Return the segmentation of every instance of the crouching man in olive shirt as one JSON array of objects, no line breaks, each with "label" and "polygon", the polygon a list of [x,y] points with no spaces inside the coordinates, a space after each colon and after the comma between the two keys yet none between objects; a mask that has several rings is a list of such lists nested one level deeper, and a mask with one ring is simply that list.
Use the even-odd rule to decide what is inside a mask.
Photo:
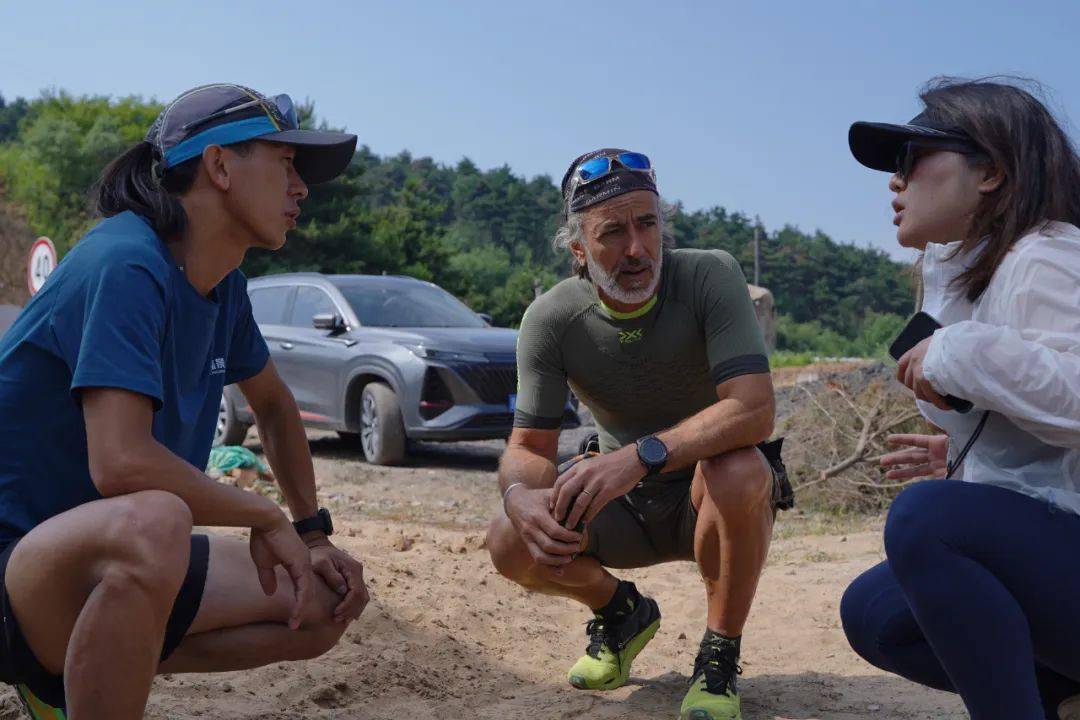
[{"label": "crouching man in olive shirt", "polygon": [[[586,653],[568,672],[574,687],[606,691],[625,684],[633,660],[660,627],[658,603],[606,569],[641,567],[674,560],[696,560],[706,584],[707,623],[681,713],[683,718],[732,720],[741,717],[736,682],[741,635],[767,555],[776,508],[790,506],[791,494],[776,445],[763,443],[773,431],[774,398],[765,347],[742,271],[726,252],[665,249],[660,203],[650,159],[639,153],[604,148],[576,159],[561,182],[567,218],[555,241],[572,252],[578,276],[563,281],[532,303],[523,319],[517,348],[519,383],[514,430],[498,473],[506,512],[491,523],[487,543],[498,572],[528,589],[576,599],[592,609]],[[568,387],[591,409],[599,432],[599,453],[556,469],[559,430]]]}]

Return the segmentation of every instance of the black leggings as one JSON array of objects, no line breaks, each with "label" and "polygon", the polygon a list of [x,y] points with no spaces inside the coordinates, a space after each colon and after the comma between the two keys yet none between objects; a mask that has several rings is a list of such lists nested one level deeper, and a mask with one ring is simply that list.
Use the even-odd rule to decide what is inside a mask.
[{"label": "black leggings", "polygon": [[923,685],[960,694],[973,720],[1057,720],[1056,708],[1062,699],[1080,692],[1080,516],[999,486],[957,481],[927,481],[908,488],[893,503],[884,532],[887,560],[861,575],[847,589],[841,603],[842,626],[853,649],[871,664]]}]

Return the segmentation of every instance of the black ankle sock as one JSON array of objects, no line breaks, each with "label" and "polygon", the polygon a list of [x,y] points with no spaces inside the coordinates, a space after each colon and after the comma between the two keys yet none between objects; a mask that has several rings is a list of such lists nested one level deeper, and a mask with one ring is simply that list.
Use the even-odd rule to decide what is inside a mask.
[{"label": "black ankle sock", "polygon": [[737,636],[727,636],[707,628],[701,642],[701,648],[709,644],[716,643],[727,648],[731,648],[736,658],[739,656],[741,649],[741,635]]},{"label": "black ankle sock", "polygon": [[619,581],[613,597],[608,604],[594,612],[610,622],[615,622],[622,616],[628,615],[637,604],[641,596],[633,582]]}]

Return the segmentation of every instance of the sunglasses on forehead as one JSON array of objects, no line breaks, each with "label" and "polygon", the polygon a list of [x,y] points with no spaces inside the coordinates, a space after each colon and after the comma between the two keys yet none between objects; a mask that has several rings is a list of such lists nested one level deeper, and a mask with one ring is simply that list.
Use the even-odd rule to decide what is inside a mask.
[{"label": "sunglasses on forehead", "polygon": [[652,174],[651,162],[648,157],[643,154],[634,152],[624,152],[616,155],[595,157],[579,164],[574,176],[579,186],[594,181],[620,169],[624,169]]},{"label": "sunglasses on forehead", "polygon": [[295,129],[299,127],[297,110],[291,98],[286,94],[281,94],[268,99],[254,97],[249,101],[220,110],[205,117],[187,124],[180,129],[185,133],[231,114],[255,107],[259,107],[275,126],[278,130]]},{"label": "sunglasses on forehead", "polygon": [[937,151],[947,151],[956,152],[968,156],[984,156],[983,152],[975,145],[961,140],[924,140],[904,142],[897,153],[895,173],[902,179],[906,180],[910,175],[915,165],[920,158]]}]

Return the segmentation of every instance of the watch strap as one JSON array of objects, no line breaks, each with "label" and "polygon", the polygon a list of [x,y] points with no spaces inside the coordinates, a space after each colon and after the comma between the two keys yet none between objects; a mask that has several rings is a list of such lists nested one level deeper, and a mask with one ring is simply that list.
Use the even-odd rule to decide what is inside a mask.
[{"label": "watch strap", "polygon": [[324,508],[320,508],[315,515],[293,522],[293,526],[299,535],[303,535],[309,532],[317,531],[321,531],[328,535],[332,534],[332,528],[329,521],[329,512]]}]

